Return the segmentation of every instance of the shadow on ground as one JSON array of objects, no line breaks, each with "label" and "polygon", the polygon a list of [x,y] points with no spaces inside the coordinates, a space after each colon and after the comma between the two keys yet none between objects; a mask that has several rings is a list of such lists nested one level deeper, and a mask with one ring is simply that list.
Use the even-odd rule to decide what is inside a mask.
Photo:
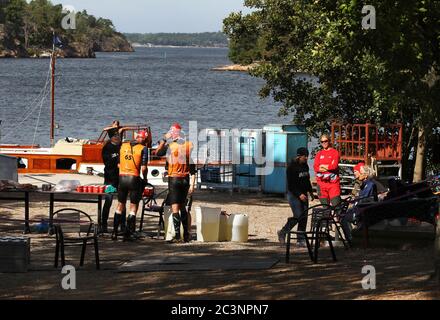
[{"label": "shadow on ground", "polygon": [[[433,268],[432,257],[433,248],[428,248],[404,251],[395,249],[354,249],[347,251],[341,248],[337,249],[338,262],[334,263],[327,248],[322,248],[320,252],[320,263],[315,265],[311,263],[305,250],[293,251],[289,265],[284,262],[284,249],[277,244],[260,239],[244,244],[209,243],[171,244],[148,237],[133,243],[112,240],[107,237],[100,237],[100,250],[102,262],[102,271],[95,271],[93,250],[89,248],[86,257],[86,266],[77,270],[77,289],[69,291],[61,290],[62,270],[53,268],[54,240],[44,235],[32,235],[32,264],[30,272],[23,274],[0,274],[0,298],[29,299],[216,299],[393,299],[397,298],[410,299],[438,299],[440,295],[435,283],[429,278]],[[177,257],[181,258],[199,256],[208,259],[212,257],[222,257],[226,259],[237,254],[244,259],[265,259],[269,257],[277,257],[281,261],[270,269],[258,270],[223,270],[219,265],[218,270],[202,271],[162,271],[134,273],[118,273],[118,269],[124,262],[133,261],[141,257]],[[373,265],[377,272],[377,289],[369,291],[362,290],[361,281],[364,276],[360,271],[364,265]],[[75,247],[67,250],[67,263],[78,267],[80,252]]]}]

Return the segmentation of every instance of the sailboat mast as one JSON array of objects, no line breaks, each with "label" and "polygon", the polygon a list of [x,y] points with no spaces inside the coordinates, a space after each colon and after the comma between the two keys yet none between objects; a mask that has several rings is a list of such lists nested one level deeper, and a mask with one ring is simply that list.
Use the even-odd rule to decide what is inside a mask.
[{"label": "sailboat mast", "polygon": [[56,58],[55,45],[54,43],[51,59],[51,118],[50,139],[50,146],[53,147],[54,145],[54,138],[55,118],[55,66]]}]

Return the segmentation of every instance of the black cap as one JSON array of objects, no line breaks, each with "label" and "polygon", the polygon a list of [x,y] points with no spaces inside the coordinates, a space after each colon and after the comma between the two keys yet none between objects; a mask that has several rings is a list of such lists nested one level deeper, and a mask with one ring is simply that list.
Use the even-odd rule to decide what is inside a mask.
[{"label": "black cap", "polygon": [[302,148],[298,148],[297,151],[297,156],[307,156],[308,158],[309,154],[309,150],[308,152],[307,148],[301,147]]}]

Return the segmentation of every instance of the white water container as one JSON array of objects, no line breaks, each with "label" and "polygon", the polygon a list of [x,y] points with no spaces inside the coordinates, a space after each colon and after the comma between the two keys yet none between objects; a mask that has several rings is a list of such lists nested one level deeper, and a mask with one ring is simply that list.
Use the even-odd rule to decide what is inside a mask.
[{"label": "white water container", "polygon": [[[165,206],[164,209],[164,226],[165,240],[168,241],[172,240],[175,236],[175,227],[174,229],[172,210],[170,206]],[[181,235],[181,239],[183,239],[184,234],[182,225],[181,223],[180,231]]]},{"label": "white water container", "polygon": [[248,216],[244,214],[232,214],[228,219],[228,228],[227,239],[228,241],[237,242],[246,242],[248,241],[248,237],[249,221]]},{"label": "white water container", "polygon": [[195,208],[196,214],[197,239],[197,241],[204,242],[219,242],[220,217],[221,213],[221,208],[198,207],[199,206]]}]

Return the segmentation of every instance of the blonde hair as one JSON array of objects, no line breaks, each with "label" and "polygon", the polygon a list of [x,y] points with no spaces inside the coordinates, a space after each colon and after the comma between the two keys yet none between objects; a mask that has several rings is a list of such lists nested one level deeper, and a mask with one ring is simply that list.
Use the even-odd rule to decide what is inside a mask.
[{"label": "blonde hair", "polygon": [[360,168],[360,172],[362,175],[366,175],[368,178],[372,178],[376,177],[376,171],[370,166],[369,166],[365,165],[367,166],[363,166]]}]

